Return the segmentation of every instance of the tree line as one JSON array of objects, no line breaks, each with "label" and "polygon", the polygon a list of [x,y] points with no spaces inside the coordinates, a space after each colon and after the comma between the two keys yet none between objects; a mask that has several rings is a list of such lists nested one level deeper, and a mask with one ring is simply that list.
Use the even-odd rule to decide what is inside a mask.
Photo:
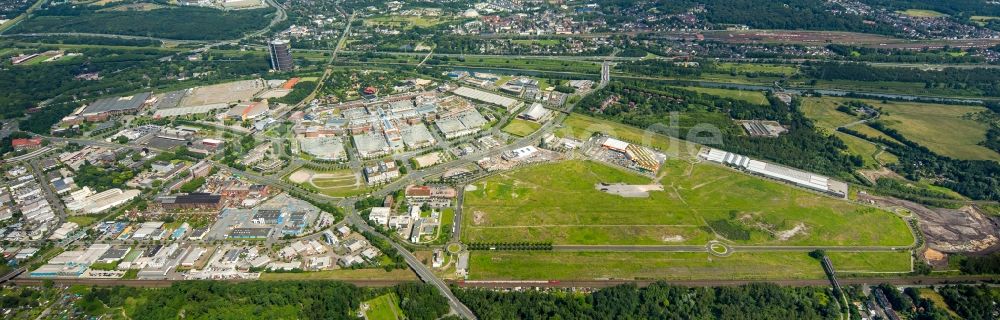
[{"label": "tree line", "polygon": [[[147,289],[127,287],[91,287],[74,305],[87,315],[96,316],[122,312],[130,318],[157,319],[356,319],[361,302],[391,292],[396,294],[400,299],[399,305],[408,319],[431,320],[444,316],[450,310],[446,299],[430,285],[415,283],[406,283],[387,288],[362,288],[346,283],[330,281],[266,281],[244,282],[202,281],[181,281],[161,289]],[[126,307],[123,311],[111,309]]]},{"label": "tree line", "polygon": [[774,284],[756,283],[735,287],[693,288],[670,285],[659,281],[643,288],[631,284],[601,289],[587,295],[533,291],[521,291],[501,292],[484,289],[460,289],[454,290],[457,297],[482,319],[840,319],[841,313],[829,289],[812,287],[781,287]]}]

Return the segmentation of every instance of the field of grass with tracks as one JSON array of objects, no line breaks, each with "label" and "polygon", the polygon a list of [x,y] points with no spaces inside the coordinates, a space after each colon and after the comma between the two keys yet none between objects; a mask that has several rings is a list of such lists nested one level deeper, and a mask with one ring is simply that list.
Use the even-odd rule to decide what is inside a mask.
[{"label": "field of grass with tracks", "polygon": [[891,213],[816,194],[714,165],[668,160],[661,172],[664,191],[652,191],[649,198],[625,198],[595,189],[596,183],[651,184],[651,179],[597,162],[574,160],[536,166],[505,173],[474,183],[476,190],[466,191],[462,235],[464,242],[495,242],[528,241],[591,245],[605,244],[644,245],[702,244],[717,237],[707,222],[722,220],[738,220],[749,229],[750,238],[732,241],[737,244],[764,245],[906,246],[914,241],[903,221]]}]

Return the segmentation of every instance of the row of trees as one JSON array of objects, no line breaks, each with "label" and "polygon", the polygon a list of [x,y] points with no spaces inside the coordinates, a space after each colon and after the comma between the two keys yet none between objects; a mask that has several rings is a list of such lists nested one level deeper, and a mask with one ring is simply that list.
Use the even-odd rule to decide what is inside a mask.
[{"label": "row of trees", "polygon": [[641,289],[633,285],[624,285],[598,290],[589,295],[557,294],[534,291],[501,292],[483,289],[460,289],[454,291],[458,298],[483,319],[839,319],[841,314],[830,291],[824,288],[806,287],[780,287],[774,284],[758,283],[736,287],[692,288],[675,286],[664,283],[655,283]]},{"label": "row of trees", "polygon": [[961,69],[957,68],[945,68],[939,71],[935,70],[923,70],[914,68],[892,67],[876,67],[865,64],[855,63],[819,62],[815,63],[806,63],[802,68],[803,73],[812,78],[822,80],[844,80],[874,82],[917,82],[924,83],[928,87],[932,87],[938,84],[957,89],[973,88],[988,96],[1000,96],[1000,70],[988,68]]},{"label": "row of trees", "polygon": [[174,283],[171,287],[160,289],[147,289],[124,287],[92,287],[75,305],[88,315],[99,316],[129,304],[129,308],[124,308],[125,315],[130,318],[157,319],[357,319],[356,313],[362,301],[391,292],[396,294],[400,299],[399,305],[408,319],[421,320],[437,319],[445,315],[449,309],[446,299],[428,284],[408,283],[388,288],[361,288],[345,283],[329,281],[266,281],[235,283],[229,282],[184,281]]},{"label": "row of trees", "polygon": [[55,4],[34,12],[34,16],[12,28],[10,33],[89,33],[144,36],[173,39],[197,40],[236,39],[247,33],[264,28],[270,20],[269,16],[275,11],[271,8],[222,11],[214,9],[190,6],[161,8],[145,11],[115,10],[99,11],[99,8],[69,4]]},{"label": "row of trees", "polygon": [[552,243],[546,242],[508,242],[504,243],[470,243],[466,245],[469,250],[495,250],[518,251],[539,251],[552,250],[553,246]]}]

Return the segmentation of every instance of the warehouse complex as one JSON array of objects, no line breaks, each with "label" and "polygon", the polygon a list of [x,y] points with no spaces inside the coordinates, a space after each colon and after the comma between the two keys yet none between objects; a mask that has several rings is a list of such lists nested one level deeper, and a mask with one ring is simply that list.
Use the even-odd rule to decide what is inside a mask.
[{"label": "warehouse complex", "polygon": [[752,159],[746,156],[712,148],[703,148],[698,154],[700,158],[710,161],[731,166],[758,175],[791,183],[803,187],[837,196],[846,198],[848,193],[848,185],[844,182],[832,179],[828,177],[767,162]]}]

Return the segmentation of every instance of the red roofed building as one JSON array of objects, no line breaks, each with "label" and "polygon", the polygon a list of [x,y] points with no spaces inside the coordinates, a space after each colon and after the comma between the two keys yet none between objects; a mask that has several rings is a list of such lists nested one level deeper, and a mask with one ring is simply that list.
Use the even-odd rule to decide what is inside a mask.
[{"label": "red roofed building", "polygon": [[34,138],[23,138],[13,139],[11,143],[14,150],[21,150],[34,149],[40,147],[42,142],[42,138],[38,137]]},{"label": "red roofed building", "polygon": [[457,196],[457,191],[453,188],[445,186],[420,186],[410,185],[405,190],[405,197],[408,203],[412,206],[421,206],[427,203],[430,207],[441,208],[450,206],[451,200]]},{"label": "red roofed building", "polygon": [[364,88],[363,93],[367,95],[374,95],[377,93],[377,89],[373,87],[369,86],[369,87]]},{"label": "red roofed building", "polygon": [[282,86],[282,89],[293,89],[293,88],[301,79],[297,77],[293,77],[295,78],[291,78],[285,82]]}]

